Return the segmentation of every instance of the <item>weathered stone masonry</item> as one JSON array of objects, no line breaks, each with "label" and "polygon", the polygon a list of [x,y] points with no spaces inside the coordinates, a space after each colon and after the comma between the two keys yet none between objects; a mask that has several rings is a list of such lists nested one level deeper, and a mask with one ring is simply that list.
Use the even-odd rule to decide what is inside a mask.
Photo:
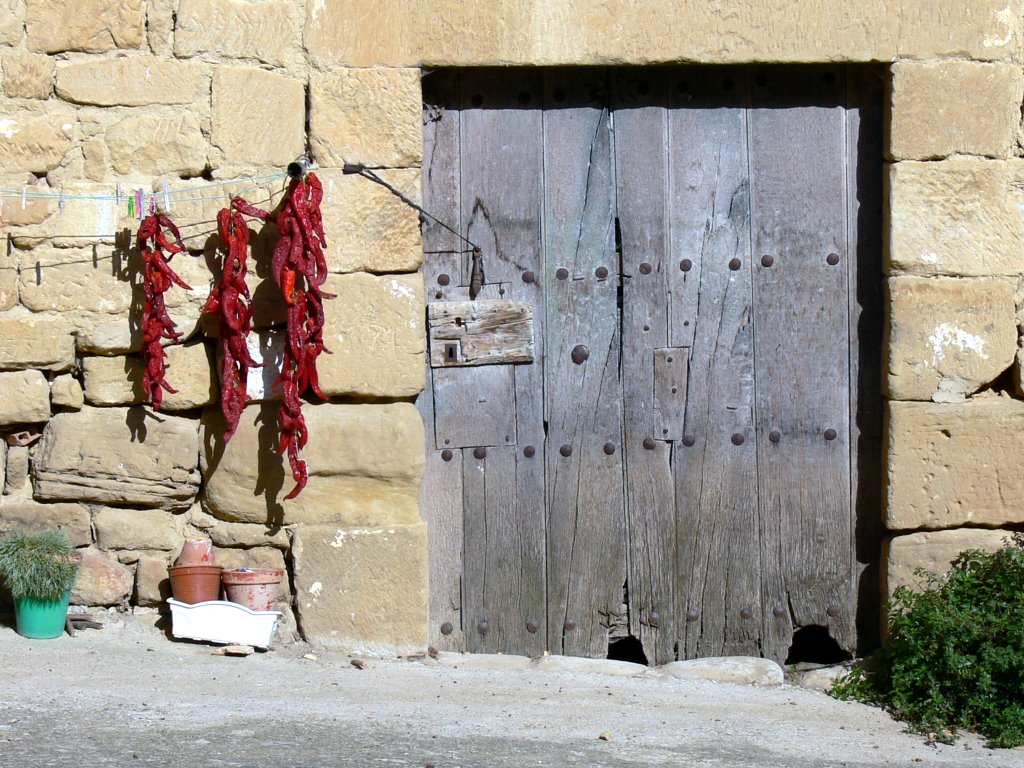
[{"label": "weathered stone masonry", "polygon": [[[0,432],[42,431],[38,442],[0,446],[4,482],[0,530],[58,525],[89,554],[75,600],[83,604],[153,606],[161,600],[166,565],[187,534],[211,536],[225,565],[288,565],[298,620],[309,639],[350,647],[411,651],[425,644],[427,543],[416,500],[424,453],[423,429],[411,400],[424,385],[424,342],[420,236],[416,214],[381,186],[340,172],[344,162],[365,163],[414,200],[419,194],[422,145],[420,69],[435,66],[871,61],[892,62],[886,207],[888,308],[886,509],[888,590],[909,580],[915,564],[939,567],[961,546],[997,546],[1006,528],[1024,524],[1024,404],[1019,376],[1024,230],[1020,113],[1023,91],[1020,0],[889,0],[711,3],[704,0],[517,0],[480,4],[419,0],[78,0],[0,0],[0,188],[63,192],[69,200],[0,200]],[[231,193],[264,203],[282,182],[243,180],[273,173],[308,149],[321,170],[332,280],[322,380],[331,402],[309,408],[311,484],[296,502],[282,503],[288,475],[273,451],[272,372],[252,376],[253,402],[230,446],[220,445],[211,331],[198,318],[211,281],[212,221]],[[165,400],[167,413],[154,420],[139,405],[136,317],[139,297],[133,254],[121,232],[135,229],[125,207],[71,195],[110,195],[115,186],[178,190],[204,183],[239,180],[172,207],[192,252],[175,260],[192,293],[173,288],[167,297],[186,342],[169,350],[168,380],[182,391]],[[252,274],[259,355],[273,362],[283,308],[264,274]]]}]

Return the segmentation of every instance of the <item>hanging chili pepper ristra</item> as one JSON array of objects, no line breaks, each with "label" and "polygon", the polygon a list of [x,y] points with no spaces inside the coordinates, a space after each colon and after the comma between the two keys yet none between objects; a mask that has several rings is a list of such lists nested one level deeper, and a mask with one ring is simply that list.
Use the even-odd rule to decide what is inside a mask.
[{"label": "hanging chili pepper ristra", "polygon": [[[143,264],[143,286],[145,299],[142,317],[142,331],[143,335],[142,356],[145,365],[142,382],[144,393],[155,411],[161,408],[164,390],[171,393],[178,392],[165,381],[166,368],[163,339],[176,340],[182,336],[167,312],[164,295],[173,284],[191,291],[190,286],[181,279],[169,265],[173,255],[185,250],[179,231],[172,221],[164,214],[150,213],[140,224],[137,241]],[[164,229],[174,237],[173,241],[169,241]]]},{"label": "hanging chili pepper ristra", "polygon": [[247,271],[246,261],[249,244],[249,229],[242,215],[234,210],[222,209],[217,216],[218,232],[224,253],[221,280],[213,289],[203,309],[203,313],[219,313],[219,332],[221,351],[221,407],[227,421],[224,440],[229,441],[235,432],[247,400],[247,384],[249,367],[261,367],[251,356],[246,342],[250,332],[252,311],[248,287],[245,279]]},{"label": "hanging chili pepper ristra", "polygon": [[[309,391],[320,399],[326,399],[319,385],[316,362],[322,352],[330,353],[323,341],[324,314],[323,300],[335,297],[321,289],[328,276],[324,249],[326,243],[320,206],[323,196],[322,184],[313,172],[291,181],[287,194],[273,219],[281,235],[272,257],[272,273],[287,305],[287,331],[283,370],[277,382],[282,391],[283,401],[279,411],[280,431],[279,452],[287,455],[296,485],[284,499],[294,499],[308,482],[308,468],[298,453],[308,442],[308,430],[302,412],[301,396]],[[270,213],[251,205],[239,196],[231,201],[235,210],[263,220],[271,219]]]}]

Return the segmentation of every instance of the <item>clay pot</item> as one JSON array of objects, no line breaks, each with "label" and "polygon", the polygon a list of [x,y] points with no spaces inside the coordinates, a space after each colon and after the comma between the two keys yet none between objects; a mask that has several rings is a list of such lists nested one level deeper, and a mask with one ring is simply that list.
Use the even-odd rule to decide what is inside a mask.
[{"label": "clay pot", "polygon": [[173,566],[209,566],[215,563],[212,545],[212,541],[205,539],[191,539],[185,541],[181,552],[175,561]]},{"label": "clay pot", "polygon": [[221,576],[227,600],[244,606],[255,611],[266,611],[273,610],[284,573],[283,569],[240,569],[236,570],[224,570]]},{"label": "clay pot", "polygon": [[220,594],[222,566],[212,565],[179,565],[169,567],[172,596],[177,600],[191,604],[220,599]]}]

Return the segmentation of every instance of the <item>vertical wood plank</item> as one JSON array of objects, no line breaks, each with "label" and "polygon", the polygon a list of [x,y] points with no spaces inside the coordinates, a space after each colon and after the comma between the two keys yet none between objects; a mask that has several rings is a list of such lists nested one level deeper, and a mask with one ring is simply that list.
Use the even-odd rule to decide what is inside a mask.
[{"label": "vertical wood plank", "polygon": [[671,466],[672,443],[654,439],[656,415],[653,399],[653,350],[670,345],[666,270],[673,264],[668,249],[668,223],[666,218],[668,90],[670,81],[663,69],[620,70],[614,74],[613,95],[617,210],[621,236],[622,292],[622,373],[624,400],[624,446],[627,535],[628,589],[631,633],[640,639],[649,663],[658,664],[675,659],[675,624],[673,588],[675,560],[675,497]]},{"label": "vertical wood plank", "polygon": [[[845,98],[841,67],[755,69],[750,123],[751,202],[755,259],[767,254],[775,259],[772,268],[754,270],[755,361],[762,549],[765,655],[781,661],[786,655],[791,635],[770,609],[788,610],[794,626],[826,626],[841,647],[852,649],[855,639],[851,582],[849,336]],[[839,255],[835,266],[827,261],[829,254]],[[771,431],[779,432],[779,442],[770,441]]]},{"label": "vertical wood plank", "polygon": [[883,69],[875,67],[849,67],[847,79],[846,145],[848,224],[847,264],[850,284],[851,392],[851,480],[854,527],[854,582],[856,586],[858,641],[858,656],[877,647],[880,641],[879,578],[881,535],[881,464],[882,440],[881,350],[884,316],[882,296],[882,151]]},{"label": "vertical wood plank", "polygon": [[544,123],[544,218],[545,248],[544,287],[547,297],[545,378],[547,437],[545,456],[547,482],[549,646],[554,653],[600,657],[608,655],[608,628],[620,608],[626,571],[621,449],[621,390],[619,382],[619,334],[617,310],[617,259],[615,251],[614,188],[606,70],[550,70],[546,76]]},{"label": "vertical wood plank", "polygon": [[[543,465],[539,455],[529,460],[520,449],[529,444],[543,451],[542,362],[529,365],[489,367],[508,377],[503,385],[514,393],[515,434],[510,442],[518,445],[489,450],[487,460],[474,459],[464,472],[465,485],[465,568],[467,625],[472,627],[466,640],[470,650],[536,654],[543,651],[545,606]],[[535,318],[543,315],[536,302],[539,297],[521,289],[523,271],[539,272],[542,241],[543,162],[541,109],[542,89],[539,70],[491,70],[464,71],[461,80],[461,180],[462,216],[469,238],[482,248],[487,283],[510,283],[513,297],[499,296],[534,302]],[[471,261],[463,261],[462,284],[468,284]],[[483,635],[475,629],[481,620],[488,621],[489,631]],[[535,622],[541,626],[536,632],[527,627]],[[543,355],[543,340],[534,351]],[[544,335],[541,322],[536,335]]]},{"label": "vertical wood plank", "polygon": [[[437,650],[460,651],[465,649],[461,615],[461,592],[463,536],[462,487],[462,452],[457,450],[442,451],[435,448],[433,386],[432,371],[428,364],[426,388],[417,398],[417,406],[424,421],[426,438],[426,464],[419,494],[421,516],[428,524],[428,556],[429,600],[428,643]],[[424,80],[424,152],[423,194],[424,207],[457,231],[460,227],[458,74],[453,71],[438,71]],[[424,272],[428,301],[435,299],[430,292],[435,285],[439,291],[438,277],[443,274],[457,277],[448,284],[458,282],[461,244],[457,237],[428,219],[424,225]],[[442,627],[452,630],[444,634]]]},{"label": "vertical wood plank", "polygon": [[677,71],[673,89],[674,107],[670,116],[670,215],[673,260],[667,273],[672,299],[671,344],[691,344],[684,434],[675,449],[673,465],[678,513],[676,547],[678,562],[677,601],[679,656],[760,655],[761,614],[759,538],[757,514],[757,463],[754,425],[754,330],[751,321],[751,261],[745,101],[746,70],[702,67]]}]

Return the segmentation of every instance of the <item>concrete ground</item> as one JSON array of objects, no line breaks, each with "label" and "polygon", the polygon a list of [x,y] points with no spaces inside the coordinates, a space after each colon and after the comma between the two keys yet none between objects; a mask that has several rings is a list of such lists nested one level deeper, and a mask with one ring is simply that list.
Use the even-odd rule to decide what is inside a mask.
[{"label": "concrete ground", "polygon": [[965,738],[954,746],[930,745],[878,710],[794,686],[760,687],[674,679],[650,672],[638,677],[536,669],[494,669],[509,658],[472,657],[412,660],[366,659],[366,669],[356,669],[350,656],[293,645],[240,658],[211,655],[211,646],[170,640],[151,626],[154,617],[113,617],[102,630],[83,630],[77,636],[39,642],[22,638],[7,626],[0,627],[0,764],[7,768],[55,766],[152,766],[189,768],[379,766],[522,768],[526,766],[728,766],[758,768],[834,768],[840,766],[941,766],[1003,768],[1024,767],[1024,751],[990,751],[977,738]]}]

